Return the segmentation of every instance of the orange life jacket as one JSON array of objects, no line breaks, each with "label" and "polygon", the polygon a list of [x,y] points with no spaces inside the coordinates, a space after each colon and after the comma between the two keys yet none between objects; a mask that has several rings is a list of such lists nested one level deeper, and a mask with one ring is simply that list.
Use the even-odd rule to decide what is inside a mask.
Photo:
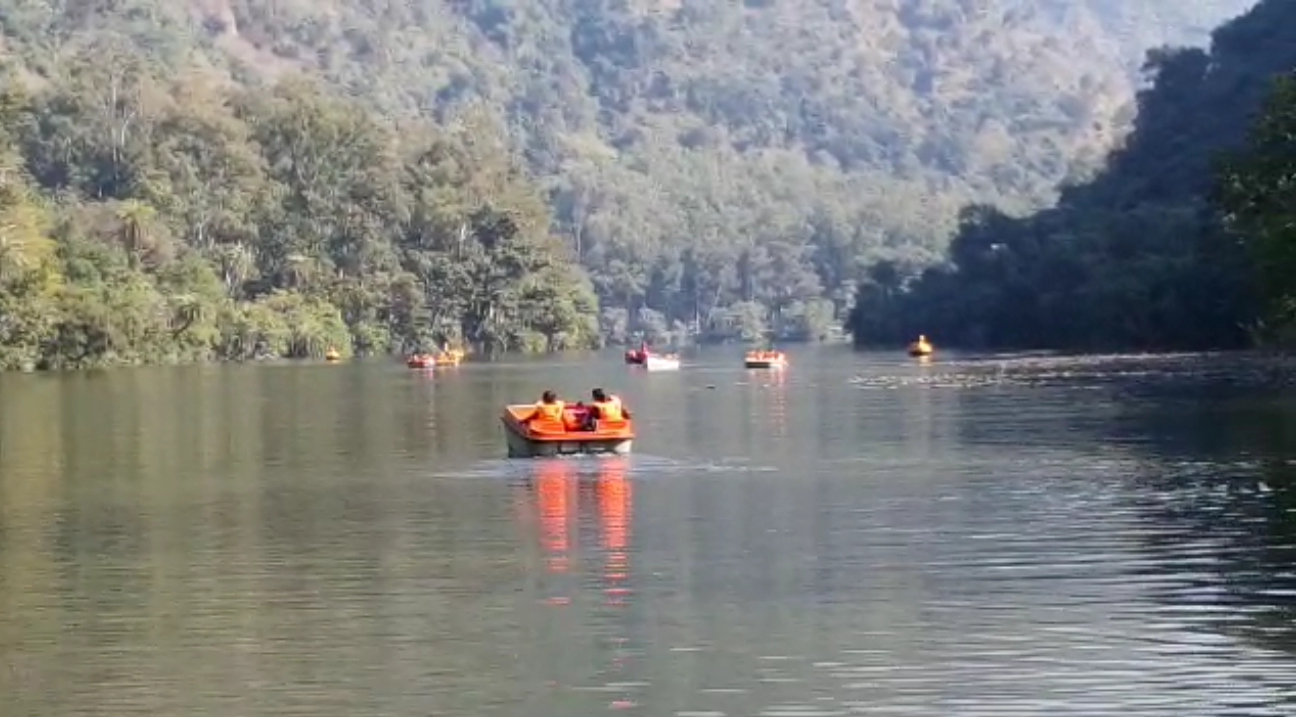
[{"label": "orange life jacket", "polygon": [[599,420],[612,421],[622,420],[624,416],[620,399],[614,396],[605,401],[594,402],[594,404],[599,410]]},{"label": "orange life jacket", "polygon": [[537,420],[554,421],[561,422],[563,418],[564,404],[561,400],[551,404],[541,402],[537,403],[534,416]]}]

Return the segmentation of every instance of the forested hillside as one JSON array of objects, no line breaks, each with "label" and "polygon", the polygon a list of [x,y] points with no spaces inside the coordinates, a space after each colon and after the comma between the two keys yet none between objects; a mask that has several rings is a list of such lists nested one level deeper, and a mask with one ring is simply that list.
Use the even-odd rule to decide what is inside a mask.
[{"label": "forested hillside", "polygon": [[[1131,118],[1132,66],[1145,46],[1193,39],[1200,28],[1244,7],[1246,0],[1159,0],[1134,7],[1105,0],[752,0],[724,3],[677,0],[115,0],[111,2],[0,0],[0,27],[9,76],[6,134],[10,152],[7,206],[30,210],[29,236],[49,239],[18,287],[48,304],[29,325],[6,317],[10,363],[81,364],[110,359],[313,353],[349,335],[358,350],[385,350],[427,341],[459,340],[510,347],[586,344],[596,295],[603,336],[616,341],[639,329],[656,338],[690,327],[710,338],[810,337],[824,333],[847,306],[865,267],[883,259],[907,270],[939,257],[960,205],[990,201],[1019,213],[1049,200],[1058,181],[1089,175]],[[457,252],[472,250],[490,268],[495,230],[542,251],[543,261],[518,263],[502,276],[474,275]],[[125,298],[75,299],[86,286],[126,291],[148,317],[126,319]],[[310,337],[285,335],[299,304],[318,318]],[[555,315],[538,315],[540,289],[564,295]],[[265,322],[254,341],[233,318],[249,311]],[[180,265],[218,297],[167,278]],[[31,309],[34,300],[10,287],[6,305]],[[147,259],[139,247],[166,237],[167,250]],[[299,74],[322,79],[323,87],[278,83]],[[487,161],[465,159],[500,140]],[[39,263],[50,278],[34,284],[28,274]],[[525,218],[499,227],[520,204]],[[416,117],[462,130],[434,130]],[[589,284],[568,262],[586,266]]]},{"label": "forested hillside", "polygon": [[[1106,170],[1094,180],[1065,188],[1058,206],[1017,220],[986,204],[965,209],[945,267],[931,269],[911,283],[903,268],[886,262],[873,267],[861,289],[852,324],[858,344],[899,343],[922,331],[948,345],[1005,347],[1140,348],[1156,349],[1240,346],[1256,338],[1279,338],[1291,329],[1296,268],[1286,259],[1296,238],[1275,229],[1296,198],[1282,182],[1296,148],[1292,125],[1273,124],[1294,111],[1290,93],[1276,95],[1265,124],[1255,124],[1276,77],[1296,71],[1296,3],[1271,0],[1215,31],[1210,52],[1194,49],[1153,53],[1149,63],[1156,84],[1139,94],[1136,127],[1126,144],[1108,158]],[[1252,126],[1268,132],[1250,157],[1245,152],[1244,139]]]},{"label": "forested hillside", "polygon": [[392,126],[303,82],[286,82],[267,92],[223,88],[198,73],[157,85],[103,46],[78,59],[62,82],[27,98],[11,87],[0,98],[0,217],[0,361],[7,365],[80,366],[103,362],[319,356],[329,347],[370,352],[454,339],[503,349],[591,345],[597,340],[596,301],[587,280],[551,233],[548,209],[502,147],[491,145],[489,125],[467,121],[445,130],[411,123]]}]

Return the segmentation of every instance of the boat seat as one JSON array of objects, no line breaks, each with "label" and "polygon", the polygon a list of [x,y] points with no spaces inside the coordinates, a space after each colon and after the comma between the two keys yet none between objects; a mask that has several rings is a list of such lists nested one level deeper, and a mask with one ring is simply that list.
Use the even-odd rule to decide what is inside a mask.
[{"label": "boat seat", "polygon": [[567,431],[563,421],[559,420],[537,418],[528,422],[528,426],[531,431],[538,433],[566,433]]}]

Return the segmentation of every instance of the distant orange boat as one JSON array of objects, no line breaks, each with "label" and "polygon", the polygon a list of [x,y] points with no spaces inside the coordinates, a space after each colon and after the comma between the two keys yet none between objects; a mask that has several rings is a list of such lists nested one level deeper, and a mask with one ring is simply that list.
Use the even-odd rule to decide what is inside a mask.
[{"label": "distant orange boat", "polygon": [[434,354],[428,353],[414,354],[406,358],[407,367],[414,369],[426,369],[438,367],[452,367],[461,364],[466,354],[462,349],[452,349]]},{"label": "distant orange boat", "polygon": [[786,368],[788,364],[787,358],[783,352],[775,351],[751,351],[746,354],[743,365],[747,368],[774,369],[776,370]]},{"label": "distant orange boat", "polygon": [[409,356],[406,360],[407,366],[412,369],[423,369],[434,368],[436,365],[436,360],[434,356],[426,354],[417,354]]}]

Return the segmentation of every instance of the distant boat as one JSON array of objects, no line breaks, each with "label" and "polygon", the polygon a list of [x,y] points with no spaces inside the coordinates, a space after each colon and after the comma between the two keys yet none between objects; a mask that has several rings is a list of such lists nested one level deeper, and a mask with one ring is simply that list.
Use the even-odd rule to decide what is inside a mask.
[{"label": "distant boat", "polygon": [[626,351],[624,357],[625,363],[631,365],[645,365],[650,354],[646,343],[641,343],[638,349],[634,349]]},{"label": "distant boat", "polygon": [[459,349],[451,349],[438,353],[435,357],[435,365],[444,367],[453,366],[457,366],[462,363],[466,355],[464,351]]},{"label": "distant boat", "polygon": [[641,344],[639,348],[626,351],[624,356],[625,364],[643,366],[649,370],[659,371],[664,370],[678,370],[680,366],[679,354],[657,354],[650,351],[645,344]]},{"label": "distant boat", "polygon": [[339,351],[335,347],[331,347],[325,352],[324,357],[327,362],[336,362],[340,361],[342,357]]},{"label": "distant boat", "polygon": [[745,367],[751,369],[767,369],[780,370],[786,368],[788,364],[788,360],[785,354],[779,351],[750,351],[745,355],[744,362]]},{"label": "distant boat", "polygon": [[450,349],[433,354],[429,353],[421,353],[408,356],[406,360],[407,366],[412,369],[429,369],[439,367],[453,367],[461,364],[467,352],[460,349]]},{"label": "distant boat", "polygon": [[427,354],[415,354],[407,357],[406,362],[407,367],[414,369],[427,369],[436,367],[436,360],[434,356]]},{"label": "distant boat", "polygon": [[666,371],[679,370],[681,364],[678,355],[673,354],[663,355],[657,355],[651,354],[646,357],[645,361],[642,365],[649,371]]},{"label": "distant boat", "polygon": [[934,352],[934,348],[924,335],[920,335],[917,340],[911,343],[907,350],[908,355],[912,357],[923,357],[932,355]]}]

